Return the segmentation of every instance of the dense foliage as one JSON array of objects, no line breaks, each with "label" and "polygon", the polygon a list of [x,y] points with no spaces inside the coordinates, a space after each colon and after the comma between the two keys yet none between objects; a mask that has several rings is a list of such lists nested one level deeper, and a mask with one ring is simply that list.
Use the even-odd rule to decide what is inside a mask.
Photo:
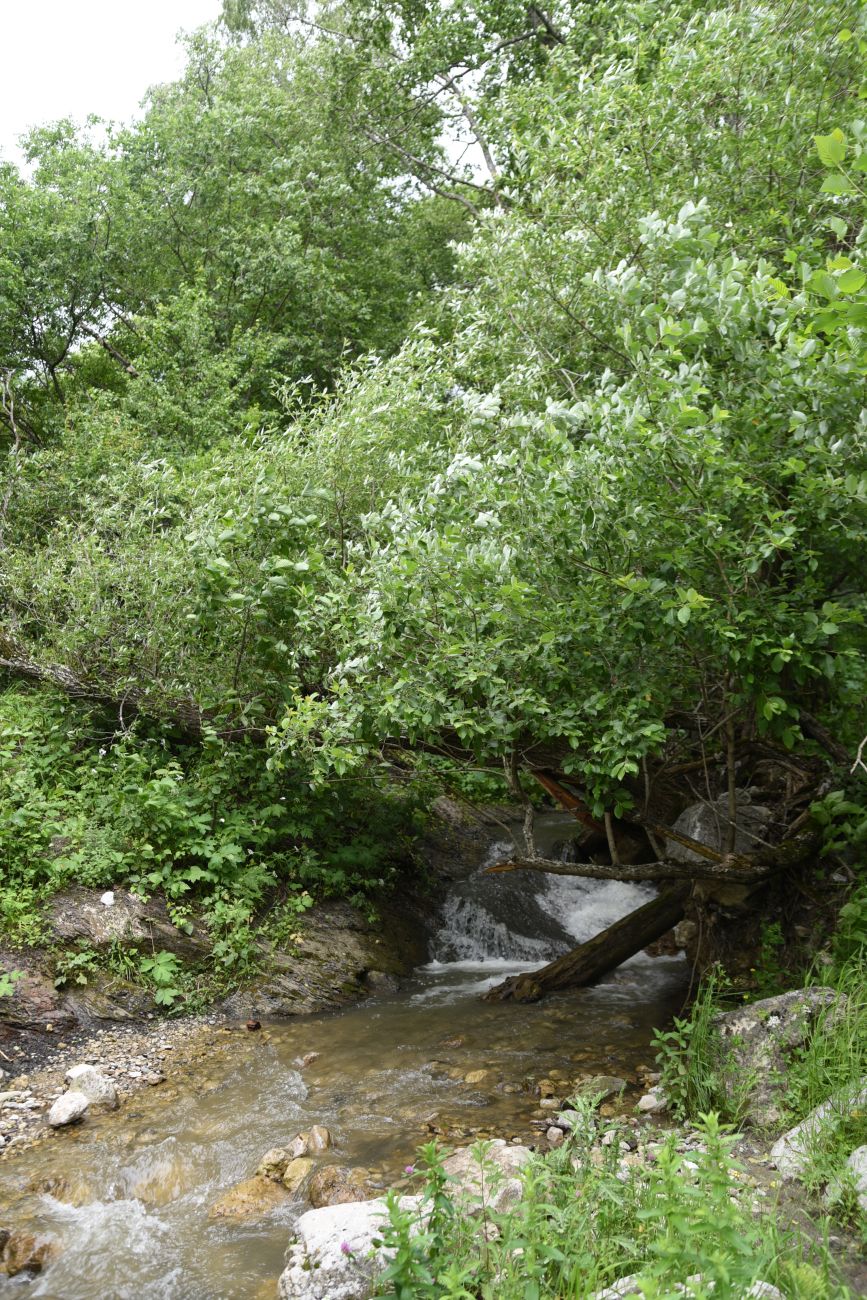
[{"label": "dense foliage", "polygon": [[303,10],[276,3],[226,5],[225,27],[192,38],[185,78],[153,92],[139,123],[107,134],[62,123],[31,135],[26,174],[7,164],[0,175],[0,335],[4,463],[0,500],[0,659],[10,685],[0,700],[0,847],[15,888],[6,905],[67,880],[123,880],[182,899],[192,887],[220,905],[252,907],[276,878],[358,894],[384,877],[363,812],[384,762],[442,747],[491,769],[544,749],[580,781],[598,810],[628,807],[636,775],[697,738],[713,757],[727,732],[802,748],[804,711],[817,715],[844,748],[862,735],[867,283],[863,239],[867,129],[858,116],[867,40],[858,3],[562,3],[552,12],[512,5],[344,3]]}]

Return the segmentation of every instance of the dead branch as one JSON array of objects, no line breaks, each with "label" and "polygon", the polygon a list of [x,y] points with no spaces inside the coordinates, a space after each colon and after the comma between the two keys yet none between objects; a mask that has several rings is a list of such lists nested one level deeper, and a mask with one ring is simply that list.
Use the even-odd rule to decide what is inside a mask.
[{"label": "dead branch", "polygon": [[503,873],[518,870],[529,870],[550,874],[596,879],[612,879],[630,882],[666,880],[704,880],[718,882],[753,884],[806,860],[818,847],[821,837],[813,831],[808,832],[785,839],[780,845],[764,847],[755,853],[728,853],[715,863],[683,863],[667,860],[631,865],[584,863],[565,863],[542,858],[514,858],[486,869],[488,873]]}]

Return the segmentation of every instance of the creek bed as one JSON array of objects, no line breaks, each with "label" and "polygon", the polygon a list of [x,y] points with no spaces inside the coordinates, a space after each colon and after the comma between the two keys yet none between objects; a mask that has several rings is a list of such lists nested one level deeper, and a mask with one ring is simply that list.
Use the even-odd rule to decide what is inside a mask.
[{"label": "creek bed", "polygon": [[[209,1219],[209,1208],[225,1191],[254,1172],[263,1153],[316,1124],[328,1126],[335,1144],[317,1162],[365,1168],[374,1187],[386,1188],[403,1175],[419,1144],[432,1138],[462,1146],[482,1135],[534,1142],[535,1083],[552,1073],[565,1080],[600,1073],[636,1080],[636,1070],[652,1065],[651,1033],[683,1004],[686,971],[683,959],[638,956],[596,987],[559,995],[533,1005],[484,1003],[478,995],[507,974],[528,968],[638,904],[637,887],[564,879],[532,881],[533,906],[554,918],[553,934],[521,933],[521,893],[511,897],[490,877],[461,884],[447,902],[432,947],[435,959],[401,988],[346,1011],[263,1026],[261,1033],[234,1034],[230,1047],[188,1070],[170,1071],[166,1083],[137,1094],[116,1113],[97,1115],[0,1165],[0,1226],[50,1236],[60,1245],[55,1258],[36,1278],[0,1279],[0,1298],[24,1295],[62,1300],[256,1300],[273,1297],[294,1220],[308,1205],[288,1196],[261,1218],[248,1223]],[[563,821],[551,821],[551,837]],[[497,916],[501,902],[511,911]]]}]

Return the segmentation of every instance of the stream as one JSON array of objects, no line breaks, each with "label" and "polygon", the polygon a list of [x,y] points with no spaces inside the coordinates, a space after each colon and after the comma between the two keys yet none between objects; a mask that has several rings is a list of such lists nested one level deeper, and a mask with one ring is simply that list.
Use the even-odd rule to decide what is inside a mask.
[{"label": "stream", "polygon": [[[0,1280],[0,1297],[49,1297],[54,1300],[263,1300],[274,1296],[293,1222],[307,1206],[289,1197],[264,1217],[245,1224],[208,1220],[209,1206],[232,1185],[252,1174],[267,1148],[287,1145],[297,1132],[318,1123],[329,1127],[334,1144],[318,1161],[364,1168],[374,1186],[385,1188],[402,1175],[418,1145],[433,1136],[457,1146],[487,1135],[539,1141],[529,1122],[537,1102],[530,1089],[541,1078],[601,1073],[631,1076],[638,1065],[651,1065],[650,1032],[681,1006],[686,968],[682,958],[638,956],[593,988],[564,993],[531,1006],[481,1002],[480,993],[509,974],[535,968],[632,910],[654,891],[645,886],[516,873],[503,876],[474,875],[454,886],[443,906],[431,942],[431,959],[395,992],[373,998],[351,1010],[265,1026],[266,1032],[239,1037],[237,1053],[215,1056],[213,1064],[137,1095],[115,1114],[100,1115],[0,1167],[0,1197],[4,1225],[52,1235],[63,1247],[41,1275]],[[545,854],[569,857],[572,819],[553,814],[540,819],[539,844]],[[468,1084],[466,1074],[480,1071],[488,1074]],[[302,1070],[302,1060],[313,1052],[319,1057]]]}]

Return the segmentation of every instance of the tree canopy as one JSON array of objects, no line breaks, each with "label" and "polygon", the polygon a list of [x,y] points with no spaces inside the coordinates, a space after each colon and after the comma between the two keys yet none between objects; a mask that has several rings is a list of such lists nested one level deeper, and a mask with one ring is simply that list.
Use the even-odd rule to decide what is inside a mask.
[{"label": "tree canopy", "polygon": [[[0,176],[0,317],[6,457],[0,507],[0,669],[75,697],[99,713],[121,786],[132,763],[177,794],[183,771],[220,784],[219,800],[259,799],[261,828],[275,816],[282,847],[304,839],[272,810],[282,781],[306,791],[435,750],[495,769],[555,756],[598,811],[628,808],[643,772],[679,751],[718,754],[732,734],[800,748],[814,714],[845,750],[860,740],[864,691],[865,391],[867,296],[863,229],[867,128],[858,116],[867,42],[858,4],[565,3],[551,11],[524,5],[347,2],[302,9],[282,1],[230,2],[222,29],[192,37],[185,77],[153,92],[139,123],[101,133],[60,123],[31,135],[26,176],[7,165]],[[172,847],[169,872],[196,869],[221,888],[260,841],[249,829]],[[102,807],[100,822],[128,843],[130,824]],[[21,726],[18,688],[8,693],[11,735]]]}]

